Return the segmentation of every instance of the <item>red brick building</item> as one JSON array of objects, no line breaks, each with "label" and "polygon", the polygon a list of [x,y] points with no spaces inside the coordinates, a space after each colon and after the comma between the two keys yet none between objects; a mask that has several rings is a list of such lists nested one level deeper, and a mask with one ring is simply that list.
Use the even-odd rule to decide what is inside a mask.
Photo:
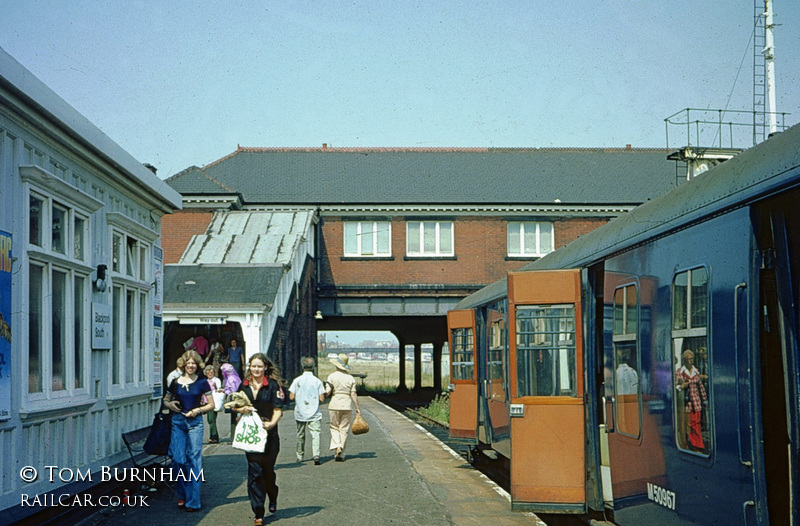
[{"label": "red brick building", "polygon": [[[401,356],[406,345],[415,345],[415,364],[419,368],[421,343],[434,344],[434,365],[446,340],[446,312],[463,297],[586,233],[643,202],[676,186],[680,182],[665,149],[513,149],[323,148],[243,148],[203,168],[191,167],[166,181],[183,196],[184,210],[164,219],[162,229],[166,268],[165,315],[174,314],[175,321],[198,300],[190,295],[176,296],[174,289],[184,282],[169,279],[179,268],[188,273],[208,270],[208,265],[259,265],[257,240],[245,251],[239,243],[239,259],[216,256],[235,252],[237,236],[261,236],[275,240],[281,235],[277,225],[252,233],[247,219],[236,219],[244,226],[216,244],[214,261],[198,259],[191,244],[208,244],[232,218],[252,212],[313,213],[313,229],[305,234],[309,248],[285,311],[270,313],[281,319],[259,347],[278,359],[287,373],[295,370],[296,356],[316,353],[313,335],[318,330],[389,330],[400,340]],[[209,305],[209,312],[225,310],[224,304]],[[212,288],[224,286],[214,281]]]}]

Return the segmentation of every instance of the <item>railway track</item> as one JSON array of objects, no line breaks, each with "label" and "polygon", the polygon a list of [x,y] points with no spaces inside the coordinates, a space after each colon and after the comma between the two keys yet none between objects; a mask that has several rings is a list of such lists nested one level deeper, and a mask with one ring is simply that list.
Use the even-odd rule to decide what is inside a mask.
[{"label": "railway track", "polygon": [[452,441],[449,436],[449,424],[431,418],[417,411],[420,406],[400,403],[391,396],[384,396],[377,394],[371,394],[372,397],[388,406],[412,419],[453,450],[460,454],[464,459],[506,491],[510,491],[510,467],[506,458],[493,456],[493,451],[489,450],[485,453],[483,447],[467,445],[460,441]]}]

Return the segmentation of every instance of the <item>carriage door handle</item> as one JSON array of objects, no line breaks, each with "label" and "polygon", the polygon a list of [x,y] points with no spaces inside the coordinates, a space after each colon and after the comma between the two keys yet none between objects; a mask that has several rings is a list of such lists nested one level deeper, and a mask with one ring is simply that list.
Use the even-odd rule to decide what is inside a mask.
[{"label": "carriage door handle", "polygon": [[[735,395],[736,405],[738,450],[740,463],[745,466],[752,467],[752,460],[744,460],[743,456],[742,433],[742,426],[740,394],[739,369],[739,293],[740,289],[744,290],[748,285],[744,282],[736,285],[734,291],[734,348],[735,370]],[[748,430],[752,431],[751,427],[748,423]]]}]

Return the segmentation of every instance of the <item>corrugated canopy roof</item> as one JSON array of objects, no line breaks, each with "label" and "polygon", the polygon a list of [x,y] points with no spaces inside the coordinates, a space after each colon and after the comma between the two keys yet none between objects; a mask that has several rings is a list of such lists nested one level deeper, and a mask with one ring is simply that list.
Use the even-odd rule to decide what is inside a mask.
[{"label": "corrugated canopy roof", "polygon": [[264,211],[234,211],[216,212],[205,234],[194,236],[181,257],[180,264],[192,265],[213,264],[235,265],[258,264],[289,264],[292,260],[296,249],[302,241],[308,230],[314,214],[313,208],[308,210],[282,212]]}]

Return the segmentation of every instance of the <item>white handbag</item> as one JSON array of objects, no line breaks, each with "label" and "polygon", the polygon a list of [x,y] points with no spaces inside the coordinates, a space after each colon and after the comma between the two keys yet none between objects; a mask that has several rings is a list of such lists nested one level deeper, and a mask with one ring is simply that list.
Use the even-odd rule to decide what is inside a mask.
[{"label": "white handbag", "polygon": [[225,393],[221,391],[214,391],[213,394],[214,407],[214,411],[218,411],[222,410],[225,399]]}]

